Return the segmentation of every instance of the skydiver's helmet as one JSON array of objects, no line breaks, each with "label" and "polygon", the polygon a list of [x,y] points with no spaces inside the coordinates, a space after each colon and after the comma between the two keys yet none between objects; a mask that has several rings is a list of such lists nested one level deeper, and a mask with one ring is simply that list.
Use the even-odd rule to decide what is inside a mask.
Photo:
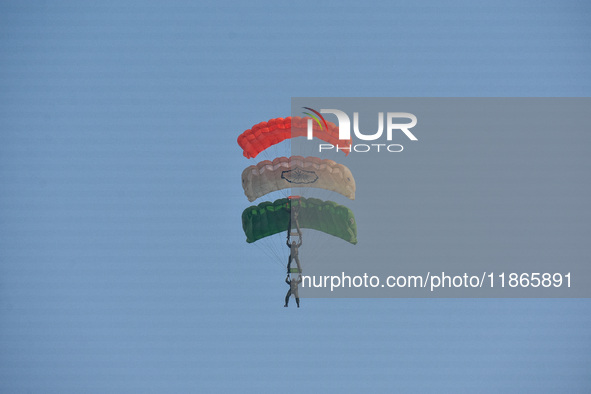
[{"label": "skydiver's helmet", "polygon": [[292,239],[291,245],[292,247],[296,247],[297,245],[296,241],[293,241]]}]

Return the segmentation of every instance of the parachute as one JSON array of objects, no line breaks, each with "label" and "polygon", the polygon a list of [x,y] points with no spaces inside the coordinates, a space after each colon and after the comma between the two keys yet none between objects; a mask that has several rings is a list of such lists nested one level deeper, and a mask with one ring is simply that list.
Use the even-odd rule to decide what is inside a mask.
[{"label": "parachute", "polygon": [[[314,198],[297,198],[297,207],[299,227],[317,230],[335,236],[353,244],[357,244],[357,230],[354,215],[350,209],[331,201],[324,201]],[[244,210],[242,216],[243,229],[247,237],[247,242],[252,243],[258,240],[291,229],[292,210],[296,209],[294,199],[283,198],[272,202],[263,202],[256,206],[252,206]]]},{"label": "parachute", "polygon": [[285,157],[276,158],[272,161],[266,160],[246,168],[242,174],[242,185],[246,196],[250,202],[271,192],[288,188],[303,187],[311,187],[320,188],[339,193],[350,199],[354,200],[356,187],[352,173],[347,167],[332,160],[312,157],[293,156],[289,158]]},{"label": "parachute", "polygon": [[[269,193],[292,188],[299,188],[300,192],[306,193],[308,188],[317,188],[339,193],[351,200],[355,200],[356,184],[349,168],[332,160],[314,157],[292,156],[278,152],[285,147],[304,149],[311,146],[308,141],[301,139],[288,144],[279,144],[283,141],[298,137],[306,137],[310,128],[313,135],[349,155],[352,144],[352,139],[340,140],[338,127],[334,123],[326,122],[320,113],[308,107],[303,107],[319,116],[304,112],[311,117],[298,117],[276,118],[256,125],[242,133],[237,140],[246,158],[254,158],[261,152],[272,160],[265,160],[242,170],[242,185],[246,196],[251,202]],[[280,263],[287,271],[286,283],[291,286],[286,295],[284,307],[288,306],[289,297],[294,294],[299,308],[298,285],[302,280],[301,248],[305,237],[305,252],[321,260],[318,252],[327,251],[326,244],[331,242],[330,235],[353,244],[357,244],[357,227],[353,211],[332,201],[292,196],[271,202],[267,201],[246,208],[242,213],[242,225],[247,242],[258,247],[276,262]],[[325,233],[328,237],[318,234],[310,239],[302,229],[310,229]],[[283,239],[278,234],[286,235]]]},{"label": "parachute", "polygon": [[[307,136],[307,127],[309,117],[289,117],[285,118],[278,118],[272,119],[266,122],[262,122],[245,131],[238,137],[237,141],[243,150],[243,155],[248,158],[255,158],[258,154],[271,146],[279,143],[287,139],[299,137]],[[339,133],[338,128],[334,123],[326,122],[326,126],[321,128],[319,124],[313,123],[313,132],[314,136],[333,145],[345,150],[342,151],[348,156],[352,140],[339,140]]]}]

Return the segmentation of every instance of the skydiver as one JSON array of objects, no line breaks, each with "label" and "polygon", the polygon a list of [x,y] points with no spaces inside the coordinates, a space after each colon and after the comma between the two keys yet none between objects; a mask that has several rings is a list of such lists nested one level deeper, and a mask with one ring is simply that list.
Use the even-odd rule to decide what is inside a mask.
[{"label": "skydiver", "polygon": [[290,285],[290,288],[287,293],[285,299],[285,303],[284,307],[288,307],[288,305],[289,299],[292,294],[295,296],[296,302],[298,308],[300,307],[299,302],[298,286],[302,281],[302,279],[300,275],[297,280],[293,279],[290,279],[289,273],[284,281],[289,285]]},{"label": "skydiver", "polygon": [[300,228],[298,219],[299,213],[295,206],[293,209],[292,207],[292,214],[290,217],[288,227],[288,232],[287,236],[288,240],[289,241],[291,233],[290,233],[292,229],[292,216],[294,220],[297,232],[297,235],[301,238],[302,233]]},{"label": "skydiver", "polygon": [[301,233],[300,233],[298,242],[292,241],[290,245],[289,238],[286,242],[287,245],[290,249],[290,254],[288,260],[287,271],[288,275],[290,272],[292,260],[295,260],[298,268],[298,272],[300,273],[302,272],[298,254],[298,250],[299,248],[302,244],[302,240]]},{"label": "skydiver", "polygon": [[301,246],[303,242],[301,230],[299,226],[297,215],[297,210],[294,214],[294,217],[297,230],[298,238],[298,242],[293,241],[292,240],[290,244],[290,229],[288,230],[288,234],[286,244],[290,249],[290,254],[288,260],[287,270],[287,274],[289,275],[291,267],[292,260],[296,259],[295,260],[298,268],[298,272],[300,273],[302,272],[298,254],[298,250],[300,246]]}]

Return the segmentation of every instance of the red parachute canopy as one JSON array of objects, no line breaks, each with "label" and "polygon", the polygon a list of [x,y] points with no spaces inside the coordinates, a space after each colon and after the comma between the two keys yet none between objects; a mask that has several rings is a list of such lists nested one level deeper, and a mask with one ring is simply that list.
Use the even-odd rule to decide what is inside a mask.
[{"label": "red parachute canopy", "polygon": [[[244,151],[243,155],[248,158],[253,158],[269,147],[291,138],[307,136],[307,125],[309,117],[288,117],[286,118],[278,118],[272,119],[266,122],[262,122],[245,131],[238,137],[237,141]],[[352,144],[352,140],[339,140],[339,134],[338,127],[333,123],[327,121],[328,131],[325,127],[321,128],[314,120],[313,125],[313,136],[340,148],[347,155],[350,153],[349,148]]]}]

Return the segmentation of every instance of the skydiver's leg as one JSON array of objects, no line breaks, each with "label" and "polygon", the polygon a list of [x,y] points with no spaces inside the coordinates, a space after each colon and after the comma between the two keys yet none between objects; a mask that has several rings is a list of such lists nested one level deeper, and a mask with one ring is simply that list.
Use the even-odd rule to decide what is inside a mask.
[{"label": "skydiver's leg", "polygon": [[[291,252],[288,259],[287,271],[289,274],[290,270],[292,261],[292,257]],[[298,266],[299,268],[299,263]]]},{"label": "skydiver's leg", "polygon": [[288,307],[289,297],[290,299],[291,293],[291,288],[290,288],[287,293],[285,299],[285,303],[284,307]]},{"label": "skydiver's leg", "polygon": [[293,294],[294,294],[296,301],[297,306],[299,309],[299,290],[300,289],[296,288]]},{"label": "skydiver's leg", "polygon": [[302,271],[299,259],[299,258],[296,254],[295,259],[298,269],[298,272],[301,273]]}]

